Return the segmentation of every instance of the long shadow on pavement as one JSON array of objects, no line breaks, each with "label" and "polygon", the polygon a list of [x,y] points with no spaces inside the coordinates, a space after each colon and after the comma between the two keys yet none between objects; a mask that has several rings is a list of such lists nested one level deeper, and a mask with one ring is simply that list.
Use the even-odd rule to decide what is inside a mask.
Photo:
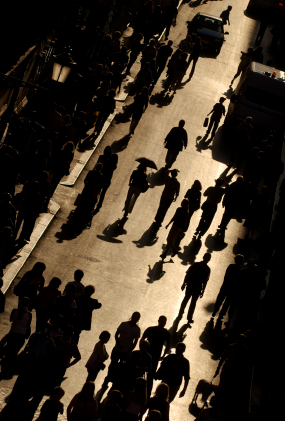
[{"label": "long shadow on pavement", "polygon": [[147,276],[146,282],[151,283],[152,283],[159,280],[163,277],[166,272],[167,271],[163,270],[163,265],[167,263],[171,263],[172,262],[167,262],[160,260],[154,264],[153,268],[150,267],[150,265],[148,265],[149,269]]},{"label": "long shadow on pavement", "polygon": [[117,153],[121,152],[127,148],[130,139],[130,135],[125,135],[124,137],[118,140],[113,142],[111,146],[112,150],[112,153]]},{"label": "long shadow on pavement", "polygon": [[180,329],[178,329],[179,321],[180,323],[181,318],[179,315],[175,320],[174,318],[173,324],[168,331],[169,331],[170,335],[171,335],[170,348],[176,348],[176,347],[179,342],[183,342],[187,335],[185,332],[190,327],[188,323],[183,325],[182,325]]},{"label": "long shadow on pavement", "polygon": [[162,108],[166,106],[170,105],[174,97],[174,96],[169,94],[164,91],[161,91],[151,96],[150,100],[150,104],[155,105],[156,103],[158,108]]},{"label": "long shadow on pavement", "polygon": [[183,253],[181,252],[178,253],[178,257],[182,260],[181,264],[185,265],[192,264],[195,262],[196,257],[200,250],[202,245],[202,243],[200,239],[196,239],[196,237],[194,237],[188,246],[184,246],[184,249]]},{"label": "long shadow on pavement", "polygon": [[222,328],[222,322],[219,318],[214,326],[214,320],[211,316],[211,318],[206,324],[204,329],[199,338],[201,343],[201,348],[209,351],[212,355],[212,360],[218,360],[221,354],[225,348],[227,343],[225,336],[225,330],[221,330]]},{"label": "long shadow on pavement", "polygon": [[122,219],[117,219],[114,223],[110,225],[110,224],[104,229],[103,234],[104,235],[97,235],[97,239],[98,238],[103,241],[119,244],[123,242],[115,237],[117,237],[121,235],[125,235],[128,233],[127,232],[124,228],[124,224],[126,223],[128,219],[127,217],[123,217]]},{"label": "long shadow on pavement", "polygon": [[153,222],[149,228],[148,228],[146,232],[143,233],[141,238],[138,240],[133,242],[138,248],[142,248],[146,246],[152,246],[156,243],[158,239],[157,234],[157,229],[155,229],[155,226]]}]

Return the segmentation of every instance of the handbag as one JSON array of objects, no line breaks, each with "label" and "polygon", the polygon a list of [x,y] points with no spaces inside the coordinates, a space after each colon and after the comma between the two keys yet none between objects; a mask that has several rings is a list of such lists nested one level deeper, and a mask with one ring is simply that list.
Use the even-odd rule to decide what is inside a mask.
[{"label": "handbag", "polygon": [[208,125],[209,119],[207,116],[204,121],[203,127],[207,127]]}]

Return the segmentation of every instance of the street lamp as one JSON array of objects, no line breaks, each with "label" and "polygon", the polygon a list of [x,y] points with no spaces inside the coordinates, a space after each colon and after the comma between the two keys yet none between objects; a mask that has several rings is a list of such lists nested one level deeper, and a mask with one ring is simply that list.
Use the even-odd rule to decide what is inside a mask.
[{"label": "street lamp", "polygon": [[57,82],[64,83],[66,80],[71,70],[76,64],[72,59],[69,52],[67,50],[63,53],[58,55],[54,55],[54,60],[52,76],[52,80],[56,81]]}]

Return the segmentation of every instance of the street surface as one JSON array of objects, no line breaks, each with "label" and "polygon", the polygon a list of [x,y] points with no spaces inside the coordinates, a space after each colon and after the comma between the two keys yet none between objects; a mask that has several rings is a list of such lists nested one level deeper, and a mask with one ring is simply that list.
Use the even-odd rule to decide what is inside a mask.
[{"label": "street surface", "polygon": [[[167,327],[172,332],[172,348],[183,339],[187,347],[185,355],[190,361],[190,382],[185,396],[180,399],[176,397],[170,408],[170,420],[192,420],[196,417],[189,413],[189,406],[199,379],[212,380],[219,356],[207,340],[207,331],[216,296],[219,290],[227,266],[233,262],[234,254],[238,253],[238,238],[242,239],[244,230],[241,223],[234,220],[230,222],[223,245],[217,245],[213,239],[223,212],[221,204],[211,226],[199,245],[191,240],[200,218],[201,210],[194,214],[178,255],[173,258],[167,257],[162,266],[159,256],[165,243],[168,232],[165,228],[184,195],[195,179],[200,179],[203,193],[228,167],[231,137],[224,138],[222,127],[218,130],[215,140],[207,150],[199,148],[197,137],[206,134],[203,125],[204,119],[222,94],[230,96],[229,84],[238,66],[241,52],[252,46],[258,29],[258,22],[245,16],[247,0],[232,3],[228,0],[211,2],[193,9],[187,3],[179,9],[177,26],[171,29],[169,39],[173,39],[175,48],[187,33],[186,21],[191,19],[199,11],[218,16],[230,4],[234,5],[230,17],[231,25],[224,30],[229,32],[218,58],[209,57],[206,50],[198,61],[193,78],[166,101],[161,96],[163,73],[153,91],[149,106],[138,125],[134,135],[129,141],[126,137],[129,131],[130,115],[128,105],[132,103],[134,97],[129,96],[125,102],[116,104],[119,112],[73,189],[60,185],[52,198],[62,207],[53,222],[6,295],[6,311],[1,317],[1,338],[9,329],[9,313],[17,304],[17,299],[12,292],[14,286],[28,269],[37,261],[43,261],[48,266],[44,274],[47,284],[54,275],[63,280],[62,290],[67,282],[72,280],[75,268],[84,270],[83,284],[93,284],[96,288],[95,296],[102,304],[102,308],[93,312],[92,332],[82,332],[79,344],[82,360],[67,371],[67,377],[62,384],[66,392],[63,401],[66,407],[75,393],[80,390],[86,379],[85,364],[102,330],[109,330],[112,337],[106,348],[110,355],[114,342],[114,334],[119,324],[128,319],[135,310],[141,313],[140,327],[143,332],[148,326],[156,325],[159,315],[167,315]],[[145,194],[141,194],[125,225],[118,228],[128,188],[129,177],[136,166],[135,159],[144,156],[154,160],[159,170],[164,166],[166,151],[163,146],[164,139],[171,128],[177,125],[180,119],[185,119],[189,145],[185,151],[181,152],[173,167],[180,170],[178,177],[181,184],[181,192],[178,201],[172,205],[156,238],[151,237],[150,228],[157,210],[162,190],[162,171],[148,170],[151,187]],[[106,145],[112,145],[113,152],[118,153],[119,163],[101,210],[93,219],[92,228],[74,236],[67,218],[75,208],[88,170],[92,169]],[[206,251],[212,252],[210,279],[203,299],[198,301],[192,329],[186,329],[186,311],[178,325],[176,319],[184,294],[180,289],[188,264],[200,260]],[[4,391],[12,390],[15,378],[1,382]],[[106,369],[96,379],[96,391],[98,391],[106,374]],[[133,78],[140,67],[136,62],[131,71]],[[263,42],[267,63],[266,35]],[[5,405],[2,399],[1,408]]]}]

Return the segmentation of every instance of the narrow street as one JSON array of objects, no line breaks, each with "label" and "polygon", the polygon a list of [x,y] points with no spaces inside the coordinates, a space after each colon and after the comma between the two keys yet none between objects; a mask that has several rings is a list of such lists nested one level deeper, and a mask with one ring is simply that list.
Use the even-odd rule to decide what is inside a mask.
[{"label": "narrow street", "polygon": [[[213,237],[221,220],[223,209],[221,204],[210,228],[200,243],[192,239],[201,215],[201,209],[193,214],[189,229],[181,243],[181,251],[172,259],[169,255],[162,265],[160,257],[168,232],[165,228],[188,189],[196,179],[201,180],[203,193],[226,170],[231,146],[231,136],[224,137],[222,126],[208,149],[200,149],[198,137],[203,137],[206,130],[203,126],[204,119],[222,94],[230,98],[229,84],[239,64],[241,52],[252,46],[258,27],[257,22],[244,14],[247,4],[247,0],[232,3],[227,0],[210,2],[193,9],[187,4],[180,6],[176,27],[171,28],[169,39],[173,40],[175,48],[187,33],[186,21],[191,20],[198,11],[218,16],[231,3],[233,7],[230,17],[231,25],[226,27],[226,42],[217,58],[209,57],[206,50],[198,61],[193,78],[182,85],[175,95],[170,94],[168,101],[161,94],[164,72],[153,90],[149,106],[131,139],[126,137],[129,131],[131,95],[123,102],[116,102],[119,112],[74,187],[58,186],[52,199],[62,207],[50,227],[6,294],[6,308],[0,319],[1,337],[9,330],[9,314],[17,304],[17,298],[13,293],[13,288],[26,271],[38,261],[42,261],[48,266],[44,274],[47,284],[54,275],[63,281],[62,289],[71,280],[75,269],[82,269],[84,273],[83,283],[95,285],[96,291],[95,296],[102,304],[102,308],[93,312],[92,332],[83,331],[80,338],[79,347],[82,357],[81,361],[67,371],[67,377],[62,384],[66,392],[63,401],[66,408],[72,397],[80,390],[86,379],[85,365],[102,330],[109,330],[112,336],[107,348],[110,355],[114,342],[114,334],[119,324],[128,319],[135,310],[141,313],[140,325],[142,332],[148,327],[156,324],[159,316],[163,314],[167,317],[167,327],[172,332],[172,349],[182,339],[187,347],[185,355],[190,361],[190,382],[185,396],[180,399],[176,397],[170,408],[170,420],[194,420],[195,416],[189,413],[189,407],[197,384],[200,379],[212,380],[220,353],[218,336],[220,329],[216,328],[217,338],[215,343],[209,340],[210,320],[214,303],[226,269],[238,252],[244,231],[241,221],[232,220],[227,229],[224,244],[217,243]],[[95,164],[106,145],[111,145],[113,152],[118,153],[119,162],[101,210],[94,218],[90,229],[75,237],[67,219],[76,207],[86,174]],[[178,125],[180,118],[186,121],[185,127],[188,133],[188,148],[180,153],[173,167],[179,169],[178,179],[181,185],[181,191],[177,202],[170,207],[164,222],[156,237],[152,237],[150,228],[157,210],[163,186],[163,172],[166,150],[163,146],[164,139],[172,127]],[[189,264],[200,260],[206,251],[213,253],[210,263],[211,275],[203,299],[198,301],[192,329],[187,329],[186,312],[181,320],[176,319],[184,294],[180,289]],[[135,159],[143,156],[154,159],[159,171],[148,170],[148,179],[151,187],[145,194],[141,194],[124,227],[117,226],[122,218],[130,174],[136,167]],[[13,386],[15,378],[1,381],[1,409],[5,404],[3,400]],[[95,382],[96,392],[100,389],[107,370],[101,371]],[[135,63],[131,73],[134,78],[139,68],[139,63]],[[265,36],[263,42],[266,62],[267,53]],[[226,109],[229,103],[228,98],[225,103]]]}]

